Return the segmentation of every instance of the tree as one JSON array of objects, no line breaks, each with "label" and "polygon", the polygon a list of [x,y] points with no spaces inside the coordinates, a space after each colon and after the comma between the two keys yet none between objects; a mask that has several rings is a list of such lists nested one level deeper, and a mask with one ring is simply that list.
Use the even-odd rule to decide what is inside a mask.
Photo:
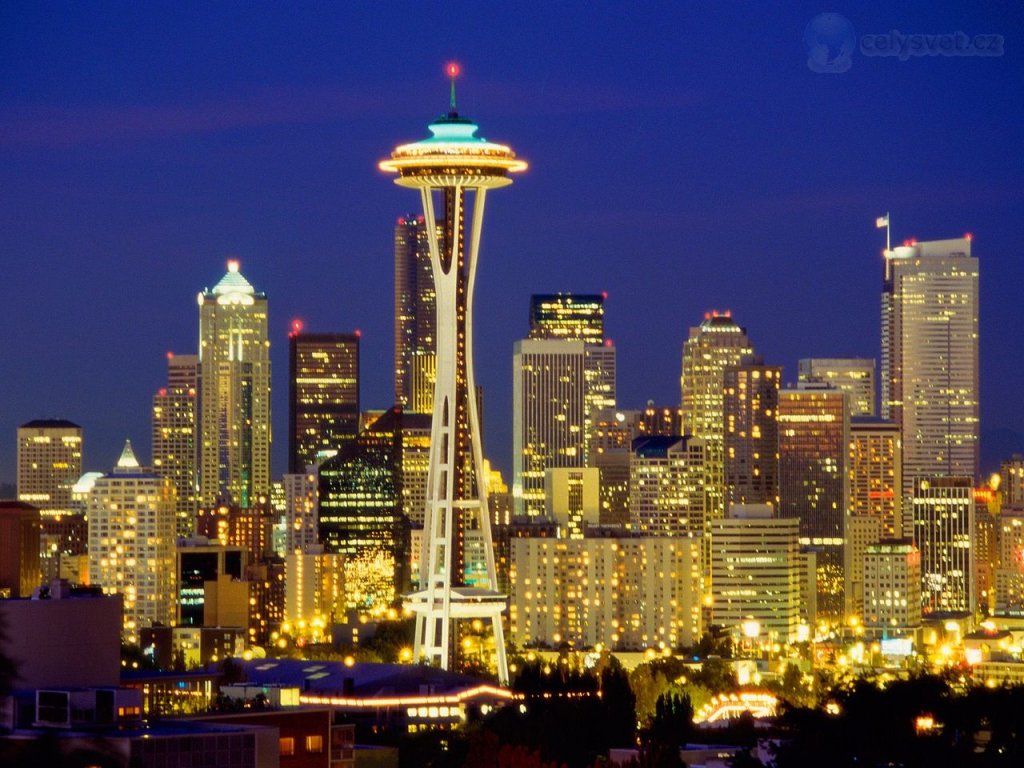
[{"label": "tree", "polygon": [[693,734],[693,722],[694,710],[689,697],[684,694],[667,693],[658,698],[651,724],[646,734],[648,743],[678,747],[687,743]]}]

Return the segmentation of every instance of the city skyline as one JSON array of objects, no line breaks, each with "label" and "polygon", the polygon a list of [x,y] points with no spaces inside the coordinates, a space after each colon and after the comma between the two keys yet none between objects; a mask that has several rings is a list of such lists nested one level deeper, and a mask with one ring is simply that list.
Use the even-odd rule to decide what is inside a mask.
[{"label": "city skyline", "polygon": [[[1,297],[23,327],[3,340],[0,358],[18,363],[2,389],[0,482],[14,481],[14,429],[33,418],[65,418],[84,426],[84,469],[104,469],[126,437],[146,446],[152,393],[164,382],[164,352],[195,353],[197,330],[191,303],[198,288],[215,284],[227,258],[238,257],[246,274],[269,298],[274,439],[272,477],[286,468],[287,332],[296,316],[313,332],[364,332],[363,407],[391,406],[393,221],[408,210],[408,200],[381,182],[372,162],[388,145],[383,136],[409,137],[410,119],[445,108],[441,61],[459,57],[467,72],[460,94],[467,110],[534,161],[517,196],[497,201],[484,246],[489,253],[479,278],[481,301],[494,309],[478,319],[477,344],[486,402],[485,453],[510,477],[512,343],[527,333],[532,293],[609,291],[605,329],[619,351],[619,407],[676,402],[678,350],[688,330],[710,309],[731,309],[770,365],[783,365],[783,381],[794,382],[800,357],[878,356],[882,234],[872,228],[873,217],[891,210],[895,244],[910,236],[934,241],[974,232],[981,269],[981,405],[983,430],[1024,430],[1011,384],[1019,373],[1010,345],[1015,321],[1011,291],[1024,275],[1014,249],[1024,235],[1011,207],[1023,184],[1009,157],[1021,109],[992,95],[1019,81],[1020,63],[1008,20],[989,11],[935,11],[921,5],[887,17],[879,11],[843,10],[860,33],[894,26],[1007,34],[1006,56],[996,58],[857,59],[851,72],[831,77],[809,71],[801,34],[818,7],[781,11],[751,33],[713,11],[677,12],[675,38],[638,16],[599,66],[594,52],[614,29],[609,13],[578,29],[557,13],[541,36],[567,31],[569,52],[596,65],[585,79],[567,52],[535,64],[512,56],[528,33],[492,54],[460,44],[465,22],[425,22],[416,35],[438,34],[415,62],[388,63],[369,41],[365,60],[339,48],[325,51],[329,72],[291,61],[269,85],[262,61],[249,60],[185,96],[189,76],[172,74],[167,50],[127,52],[143,67],[119,86],[91,66],[74,79],[81,92],[68,92],[72,55],[54,56],[50,70],[32,69],[34,40],[84,45],[83,31],[48,30],[27,10],[13,16],[0,66],[21,87],[0,98],[2,215],[13,257]],[[120,21],[122,32],[144,34],[161,20],[158,12]],[[241,168],[218,185],[200,163]],[[279,35],[315,35],[307,20],[293,20]],[[643,29],[650,55],[642,60],[626,56]],[[982,435],[983,469],[1009,451],[988,448]],[[242,30],[266,39],[278,34],[250,21]],[[775,100],[795,100],[793,109],[764,112]],[[211,102],[233,93],[233,100],[209,115]],[[178,116],[154,126],[161,107]],[[928,96],[939,83],[945,89],[942,104]],[[765,70],[756,57],[770,50],[773,64]],[[355,17],[345,36],[369,22]],[[895,118],[870,126],[879,111]],[[229,30],[213,23],[213,39]],[[955,136],[957,158],[945,153]],[[134,375],[120,375],[126,358]]]}]

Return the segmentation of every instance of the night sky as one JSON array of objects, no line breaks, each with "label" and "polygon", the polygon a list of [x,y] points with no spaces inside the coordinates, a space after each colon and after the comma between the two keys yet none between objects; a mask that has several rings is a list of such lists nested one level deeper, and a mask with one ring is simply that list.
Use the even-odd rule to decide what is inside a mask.
[{"label": "night sky", "polygon": [[[165,351],[195,352],[198,334],[197,292],[220,279],[227,257],[238,257],[246,277],[269,297],[274,383],[274,475],[286,468],[287,327],[300,316],[310,331],[363,331],[363,407],[387,407],[392,397],[393,224],[397,215],[418,209],[418,195],[398,187],[375,167],[394,145],[426,136],[426,125],[447,107],[446,60],[462,62],[458,104],[489,139],[509,143],[532,167],[489,199],[477,293],[477,378],[485,386],[485,450],[506,472],[511,466],[511,345],[525,334],[531,292],[607,291],[607,330],[619,349],[619,407],[678,403],[681,342],[709,308],[731,309],[760,352],[792,379],[800,356],[878,356],[882,233],[874,218],[891,210],[894,238],[938,239],[972,233],[981,266],[982,429],[1024,432],[1021,288],[1024,283],[1024,11],[1019,3],[912,3],[823,7],[821,2],[624,5],[474,3],[165,4],[4,2],[0,8],[0,298],[6,328],[0,336],[0,481],[14,480],[15,426],[33,418],[63,417],[84,425],[86,469],[109,469],[127,436],[148,461],[151,395],[165,381]],[[1005,55],[994,57],[869,57],[855,50],[848,72],[821,74],[809,69],[804,29],[822,11],[836,11],[862,36],[889,32],[1002,34]]]}]

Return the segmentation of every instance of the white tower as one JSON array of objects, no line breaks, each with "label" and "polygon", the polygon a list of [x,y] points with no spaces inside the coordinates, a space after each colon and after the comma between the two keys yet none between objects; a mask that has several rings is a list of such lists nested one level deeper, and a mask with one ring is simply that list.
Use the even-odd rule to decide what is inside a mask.
[{"label": "white tower", "polygon": [[[508,147],[474,136],[479,126],[457,113],[455,99],[456,65],[449,65],[448,73],[452,80],[450,111],[429,125],[432,136],[415,143],[398,146],[379,166],[381,170],[398,173],[397,185],[420,190],[436,295],[436,370],[420,590],[406,597],[406,606],[416,614],[415,656],[422,661],[450,668],[456,651],[455,622],[467,619],[489,619],[493,630],[499,682],[507,683],[508,675],[501,618],[507,597],[495,591],[496,575],[488,511],[472,356],[473,296],[486,192],[512,183],[509,173],[522,171],[528,166]],[[467,586],[465,579],[465,531],[477,527],[484,541],[486,586]],[[435,213],[435,195],[440,205],[441,221]]]}]

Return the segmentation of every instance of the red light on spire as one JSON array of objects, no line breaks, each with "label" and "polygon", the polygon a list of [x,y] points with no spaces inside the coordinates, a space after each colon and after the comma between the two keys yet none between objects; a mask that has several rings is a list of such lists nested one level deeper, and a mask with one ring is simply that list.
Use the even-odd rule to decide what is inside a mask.
[{"label": "red light on spire", "polygon": [[606,339],[604,343],[604,347],[611,348],[613,345],[613,341],[610,339]]},{"label": "red light on spire", "polygon": [[167,360],[172,360],[174,357],[174,353],[171,351],[167,351],[166,356]]},{"label": "red light on spire", "polygon": [[354,333],[354,334],[357,338],[361,337],[361,331],[360,329],[356,329]]},{"label": "red light on spire", "polygon": [[456,62],[452,61],[446,65],[446,74],[451,78],[457,78],[461,73],[461,69],[460,65]]},{"label": "red light on spire", "polygon": [[607,300],[608,298],[608,293],[607,291],[603,291],[601,294],[603,300]]},{"label": "red light on spire", "polygon": [[969,232],[965,233],[964,238],[968,241],[972,241],[973,239],[973,234]]},{"label": "red light on spire", "polygon": [[304,324],[302,320],[298,318],[294,318],[291,324],[291,330],[289,334],[289,338],[294,337],[301,333],[304,327]]}]

